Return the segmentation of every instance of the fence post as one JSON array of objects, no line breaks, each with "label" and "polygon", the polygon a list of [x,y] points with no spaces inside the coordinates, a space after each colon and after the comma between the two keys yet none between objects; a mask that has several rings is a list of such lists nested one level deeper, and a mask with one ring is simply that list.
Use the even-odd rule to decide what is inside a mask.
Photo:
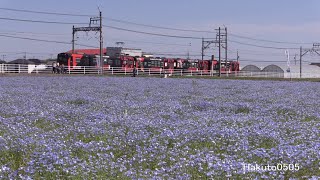
[{"label": "fence post", "polygon": [[86,74],[86,67],[84,65],[84,74]]},{"label": "fence post", "polygon": [[113,71],[113,67],[111,67],[112,72],[112,76],[114,74]]},{"label": "fence post", "polygon": [[202,77],[202,70],[200,70],[201,74]]},{"label": "fence post", "polygon": [[149,69],[149,77],[150,75],[150,67]]},{"label": "fence post", "polygon": [[181,76],[183,76],[183,73],[181,69]]},{"label": "fence post", "polygon": [[126,74],[126,66],[125,68],[125,76]]},{"label": "fence post", "polygon": [[193,76],[192,71],[191,69],[191,76]]}]

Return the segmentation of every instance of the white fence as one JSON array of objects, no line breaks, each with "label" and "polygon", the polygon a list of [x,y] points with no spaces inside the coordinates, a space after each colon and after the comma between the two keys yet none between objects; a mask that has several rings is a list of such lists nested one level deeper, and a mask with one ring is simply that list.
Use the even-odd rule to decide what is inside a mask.
[{"label": "white fence", "polygon": [[[189,70],[177,69],[173,70],[165,69],[150,69],[144,68],[142,69],[138,68],[136,76],[159,76],[163,77],[172,76],[218,76],[219,72],[215,70],[211,71],[197,70]],[[105,68],[103,70],[100,68],[89,66],[79,66],[71,68],[65,67],[63,72],[59,68],[56,73],[71,74],[93,74],[116,75],[126,75],[131,76],[133,75],[132,68],[128,69],[115,67]],[[11,64],[0,64],[0,74],[15,74],[19,73],[32,74],[54,74],[52,66],[48,65],[33,65]],[[226,73],[222,73],[222,77],[246,77],[269,78],[300,78],[300,73],[292,73],[262,72],[241,72]],[[302,78],[320,78],[320,74],[310,73],[302,73]]]}]

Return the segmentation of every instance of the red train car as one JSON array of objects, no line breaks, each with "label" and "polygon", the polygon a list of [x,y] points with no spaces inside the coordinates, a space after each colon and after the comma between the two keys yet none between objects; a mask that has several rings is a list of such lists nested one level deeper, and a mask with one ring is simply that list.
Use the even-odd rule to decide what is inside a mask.
[{"label": "red train car", "polygon": [[234,73],[239,71],[240,70],[239,67],[239,62],[237,61],[228,61],[226,62],[221,62],[221,73],[225,74],[226,73]]},{"label": "red train car", "polygon": [[142,57],[144,58],[139,58],[138,61],[140,64],[139,63],[139,68],[148,69],[155,71],[158,71],[165,66],[164,65],[163,59],[156,57],[157,58],[149,57]]},{"label": "red train car", "polygon": [[74,68],[73,67],[78,65],[80,63],[81,59],[83,56],[83,54],[79,54],[65,53],[59,53],[57,57],[57,61],[60,65],[64,64],[62,65],[66,66],[70,68]]},{"label": "red train car", "polygon": [[175,66],[175,59],[171,58],[164,58],[162,59],[163,63],[163,68],[165,72],[166,70],[166,73],[168,73],[172,74],[174,72]]}]

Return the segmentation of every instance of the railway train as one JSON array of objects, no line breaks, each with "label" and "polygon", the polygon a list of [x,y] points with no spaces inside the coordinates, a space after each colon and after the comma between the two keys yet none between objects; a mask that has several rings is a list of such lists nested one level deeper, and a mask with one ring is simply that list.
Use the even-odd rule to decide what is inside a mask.
[{"label": "railway train", "polygon": [[[219,69],[219,61],[213,59],[209,60],[193,60],[180,58],[152,57],[136,57],[125,55],[119,55],[121,56],[113,57],[103,56],[103,65],[104,69],[117,68],[125,69],[130,72],[135,66],[138,70],[143,71],[146,69],[150,69],[154,71],[162,69],[168,72],[173,72],[176,70],[182,70],[185,72],[191,71],[196,72],[210,73],[211,70],[218,71]],[[100,67],[100,56],[87,54],[59,53],[57,57],[57,62],[71,69],[82,66],[93,66]],[[221,61],[221,73],[231,73],[239,71],[239,61]]]}]

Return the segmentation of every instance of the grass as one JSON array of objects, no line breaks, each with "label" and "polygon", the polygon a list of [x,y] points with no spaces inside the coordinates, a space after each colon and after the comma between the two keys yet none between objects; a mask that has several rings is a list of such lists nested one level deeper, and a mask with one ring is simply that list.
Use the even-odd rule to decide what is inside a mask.
[{"label": "grass", "polygon": [[235,110],[235,114],[249,114],[250,113],[250,109],[247,107],[239,107]]},{"label": "grass", "polygon": [[89,102],[89,101],[82,99],[78,99],[74,100],[66,101],[67,104],[80,105],[88,104]]},{"label": "grass", "polygon": [[278,141],[274,139],[269,137],[256,135],[257,136],[249,136],[248,139],[250,147],[259,148],[270,149],[278,146]]},{"label": "grass", "polygon": [[34,121],[33,125],[36,127],[45,131],[49,131],[57,129],[61,127],[60,125],[45,119],[41,118],[39,119],[38,119],[35,121]]}]

